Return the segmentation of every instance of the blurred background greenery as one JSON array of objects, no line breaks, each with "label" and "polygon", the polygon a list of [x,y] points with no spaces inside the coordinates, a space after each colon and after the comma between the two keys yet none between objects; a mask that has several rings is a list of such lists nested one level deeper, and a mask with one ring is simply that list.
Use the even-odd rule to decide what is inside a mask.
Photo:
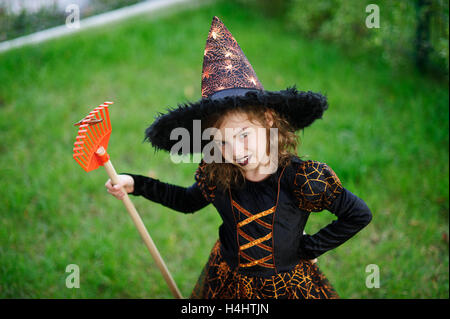
[{"label": "blurred background greenery", "polygon": [[[144,131],[157,113],[182,102],[199,100],[202,55],[212,16],[218,15],[240,43],[266,90],[280,90],[297,83],[298,89],[318,91],[327,95],[331,107],[322,119],[298,135],[302,142],[299,155],[328,163],[339,176],[345,187],[364,199],[373,212],[373,220],[369,226],[342,246],[319,257],[319,266],[343,298],[448,298],[448,254],[449,172],[448,131],[449,127],[448,92],[448,2],[439,0],[393,1],[278,1],[235,0],[201,2],[201,6],[180,6],[175,10],[147,14],[103,27],[89,29],[68,37],[0,53],[0,298],[171,298],[170,293],[121,203],[107,194],[103,186],[107,176],[102,169],[86,174],[73,160],[71,154],[76,131],[72,125],[93,107],[108,99],[115,102],[110,111],[113,130],[109,149],[115,169],[152,176],[166,182],[183,186],[192,185],[197,164],[173,164],[166,153],[155,153],[149,144],[142,143]],[[183,294],[189,295],[216,239],[220,218],[211,205],[193,215],[183,215],[141,198],[132,198]],[[30,13],[11,14],[0,8],[0,33],[3,40],[12,38],[66,21],[64,16],[50,23],[46,16],[29,18]],[[67,264],[80,265],[80,289],[68,289],[65,285]],[[311,234],[334,219],[332,214],[323,212],[311,216],[306,231]],[[380,267],[380,288],[367,289],[365,268],[371,263]],[[366,28],[366,8],[372,2],[380,7],[380,28]],[[129,3],[118,1],[118,7]]]}]

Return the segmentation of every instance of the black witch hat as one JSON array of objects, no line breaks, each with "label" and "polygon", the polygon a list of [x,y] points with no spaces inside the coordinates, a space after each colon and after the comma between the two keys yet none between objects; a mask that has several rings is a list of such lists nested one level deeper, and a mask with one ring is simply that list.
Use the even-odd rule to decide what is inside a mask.
[{"label": "black witch hat", "polygon": [[195,143],[194,137],[200,135],[193,132],[194,128],[193,124],[194,120],[204,121],[210,116],[218,112],[223,114],[227,110],[238,107],[255,106],[261,105],[272,109],[287,119],[295,131],[305,128],[321,117],[328,106],[326,97],[319,93],[298,91],[295,86],[279,91],[265,91],[250,63],[234,38],[218,17],[214,17],[212,23],[207,40],[204,55],[202,77],[202,99],[196,102],[179,104],[177,108],[167,109],[167,114],[159,113],[154,122],[145,132],[146,137],[156,149],[170,150],[179,141],[169,138],[176,127],[186,129],[190,138],[190,147],[179,149],[178,154],[199,153],[207,141],[201,141],[198,148],[192,147]]}]

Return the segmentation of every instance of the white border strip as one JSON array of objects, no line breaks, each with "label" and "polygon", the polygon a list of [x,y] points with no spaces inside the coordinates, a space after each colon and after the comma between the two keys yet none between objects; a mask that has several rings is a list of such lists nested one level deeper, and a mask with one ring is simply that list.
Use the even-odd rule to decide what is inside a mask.
[{"label": "white border strip", "polygon": [[168,7],[183,3],[191,2],[193,0],[153,0],[139,3],[115,10],[80,20],[80,28],[69,28],[65,25],[58,26],[14,39],[8,41],[0,42],[0,52],[2,52],[29,44],[33,44],[41,42],[74,33],[93,27],[102,25],[144,13],[149,12]]}]

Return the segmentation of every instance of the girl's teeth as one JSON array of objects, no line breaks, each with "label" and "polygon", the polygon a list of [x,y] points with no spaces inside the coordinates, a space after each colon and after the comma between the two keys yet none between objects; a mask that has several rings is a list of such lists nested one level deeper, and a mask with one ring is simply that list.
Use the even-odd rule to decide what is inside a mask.
[{"label": "girl's teeth", "polygon": [[243,160],[238,161],[239,164],[244,165],[248,164],[248,162],[249,156],[247,156],[242,159]]}]

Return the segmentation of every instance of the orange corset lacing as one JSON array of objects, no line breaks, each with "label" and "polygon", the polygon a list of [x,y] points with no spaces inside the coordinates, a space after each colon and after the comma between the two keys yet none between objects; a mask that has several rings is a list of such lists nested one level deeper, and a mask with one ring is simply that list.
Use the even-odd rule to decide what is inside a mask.
[{"label": "orange corset lacing", "polygon": [[[284,171],[284,167],[278,179],[278,184],[277,197],[275,206],[263,211],[253,214],[240,205],[232,198],[230,189],[229,191],[230,201],[231,201],[233,214],[236,222],[237,232],[237,242],[239,247],[238,258],[238,266],[243,268],[255,266],[256,265],[276,270],[273,252],[273,245],[274,241],[273,236],[273,225],[280,192],[280,181]],[[268,231],[266,235],[258,238],[254,238],[246,233],[242,227],[253,222],[257,223],[264,228],[262,229]],[[256,246],[268,252],[266,256],[262,258],[256,259],[250,256],[246,253],[246,249]],[[240,213],[247,217],[241,221],[237,221],[235,212],[235,208]],[[261,218],[272,214],[272,223],[270,224],[262,220]],[[241,237],[249,242],[241,244]],[[271,243],[270,247],[266,242],[271,239]]]}]

